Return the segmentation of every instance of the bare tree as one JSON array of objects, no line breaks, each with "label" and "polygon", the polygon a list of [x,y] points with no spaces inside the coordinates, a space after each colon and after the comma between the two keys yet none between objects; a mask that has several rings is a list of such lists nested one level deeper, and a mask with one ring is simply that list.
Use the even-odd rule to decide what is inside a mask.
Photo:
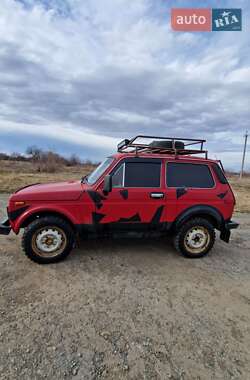
[{"label": "bare tree", "polygon": [[29,146],[26,150],[26,154],[30,156],[31,156],[31,157],[34,161],[38,161],[40,160],[42,155],[42,151],[41,149],[36,147],[37,146]]}]

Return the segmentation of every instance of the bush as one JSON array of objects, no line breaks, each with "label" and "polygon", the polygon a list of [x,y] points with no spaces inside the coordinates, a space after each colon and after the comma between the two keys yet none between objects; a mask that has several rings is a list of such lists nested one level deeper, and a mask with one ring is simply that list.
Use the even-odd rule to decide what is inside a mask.
[{"label": "bush", "polygon": [[54,152],[50,151],[45,151],[35,146],[29,146],[26,150],[26,156],[22,155],[18,153],[13,153],[10,155],[4,153],[0,153],[0,160],[21,161],[27,161],[32,162],[36,171],[41,172],[55,173],[60,167],[66,166],[71,167],[78,166],[82,164],[93,166],[95,165],[89,160],[82,162],[80,158],[76,154],[72,154],[68,159]]},{"label": "bush", "polygon": [[67,161],[66,165],[69,166],[77,166],[81,164],[81,160],[80,159],[77,155],[74,154],[73,153]]}]

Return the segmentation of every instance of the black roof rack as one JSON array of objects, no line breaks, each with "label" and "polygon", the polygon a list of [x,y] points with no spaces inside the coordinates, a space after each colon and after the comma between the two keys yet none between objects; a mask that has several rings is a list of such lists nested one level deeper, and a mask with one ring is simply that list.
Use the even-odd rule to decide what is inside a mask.
[{"label": "black roof rack", "polygon": [[139,135],[129,140],[130,139],[126,139],[120,142],[117,147],[119,153],[146,153],[169,154],[174,154],[175,156],[182,155],[186,155],[205,154],[205,158],[207,159],[208,152],[202,148],[206,140],[200,139],[181,138],[171,137],[147,136],[148,135]]}]

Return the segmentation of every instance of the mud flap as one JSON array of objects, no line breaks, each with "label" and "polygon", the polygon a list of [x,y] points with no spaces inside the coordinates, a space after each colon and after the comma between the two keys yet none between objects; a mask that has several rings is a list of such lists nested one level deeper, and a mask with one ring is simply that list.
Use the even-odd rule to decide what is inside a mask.
[{"label": "mud flap", "polygon": [[220,235],[220,239],[226,242],[227,243],[229,243],[231,232],[230,230],[225,229],[221,231]]},{"label": "mud flap", "polygon": [[227,243],[229,243],[231,233],[231,229],[235,229],[238,228],[239,224],[236,222],[229,220],[231,221],[226,222],[223,229],[221,230],[220,239],[226,242]]},{"label": "mud flap", "polygon": [[10,225],[9,220],[6,220],[6,221],[0,224],[0,235],[8,235],[10,233],[11,229]]}]

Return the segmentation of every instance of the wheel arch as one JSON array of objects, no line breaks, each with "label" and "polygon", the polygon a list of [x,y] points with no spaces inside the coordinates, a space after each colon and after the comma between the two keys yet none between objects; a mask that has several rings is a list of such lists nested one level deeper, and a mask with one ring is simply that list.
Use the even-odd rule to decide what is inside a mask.
[{"label": "wheel arch", "polygon": [[58,217],[62,219],[68,223],[72,228],[75,233],[76,231],[76,226],[73,221],[71,217],[63,212],[53,209],[38,209],[36,210],[32,210],[28,215],[24,215],[22,219],[21,219],[16,227],[19,230],[26,227],[32,222],[37,219],[40,218],[48,216],[53,216]]},{"label": "wheel arch", "polygon": [[214,227],[215,228],[220,230],[223,225],[224,221],[224,219],[222,215],[219,210],[211,206],[205,205],[196,205],[198,206],[193,206],[185,210],[178,215],[174,223],[174,229],[176,230],[181,227],[184,223],[195,217],[200,217],[205,219],[209,221]]}]

